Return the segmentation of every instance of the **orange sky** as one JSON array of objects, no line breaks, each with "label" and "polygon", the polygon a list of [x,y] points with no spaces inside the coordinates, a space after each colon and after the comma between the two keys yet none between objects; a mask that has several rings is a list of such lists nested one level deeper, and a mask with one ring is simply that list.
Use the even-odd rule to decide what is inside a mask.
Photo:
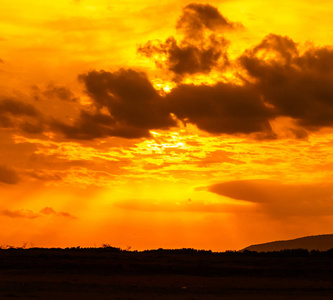
[{"label": "orange sky", "polygon": [[238,250],[251,244],[316,234],[332,233],[333,217],[333,84],[333,28],[331,22],[333,7],[332,1],[279,1],[278,5],[262,0],[207,1],[135,1],[77,0],[41,1],[12,0],[0,5],[0,220],[1,224],[0,245],[54,247],[77,246],[99,246],[106,243],[116,247],[138,249],[190,247],[217,251]]}]

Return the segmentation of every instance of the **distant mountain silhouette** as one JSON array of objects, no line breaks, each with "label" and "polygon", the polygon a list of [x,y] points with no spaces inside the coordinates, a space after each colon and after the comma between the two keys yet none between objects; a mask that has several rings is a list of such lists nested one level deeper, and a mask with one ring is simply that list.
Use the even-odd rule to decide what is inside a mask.
[{"label": "distant mountain silhouette", "polygon": [[325,234],[327,235],[322,235],[310,236],[294,239],[289,240],[277,241],[267,243],[252,245],[247,247],[243,250],[255,251],[259,252],[278,251],[289,249],[306,249],[310,251],[313,250],[326,251],[333,248],[333,234]]}]

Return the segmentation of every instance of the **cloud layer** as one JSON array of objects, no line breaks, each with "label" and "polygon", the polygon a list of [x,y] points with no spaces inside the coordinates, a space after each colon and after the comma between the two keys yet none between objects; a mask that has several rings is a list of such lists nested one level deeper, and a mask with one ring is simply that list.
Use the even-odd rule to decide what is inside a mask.
[{"label": "cloud layer", "polygon": [[0,215],[5,216],[11,218],[33,219],[48,215],[52,215],[70,218],[75,219],[76,217],[67,212],[57,212],[51,207],[45,207],[38,213],[36,213],[31,210],[24,209],[18,210],[11,210],[7,209],[3,210],[0,211]]},{"label": "cloud layer", "polygon": [[0,183],[11,184],[17,184],[19,181],[19,177],[16,171],[4,165],[0,165]]},{"label": "cloud layer", "polygon": [[208,191],[237,200],[241,200],[251,202],[257,204],[262,211],[275,217],[298,216],[328,216],[333,214],[333,206],[332,202],[333,196],[333,188],[331,184],[283,184],[277,181],[263,180],[243,180],[241,181],[233,181],[220,183],[208,187]]},{"label": "cloud layer", "polygon": [[[165,68],[174,73],[177,85],[168,95],[161,96],[154,88],[145,73],[122,69],[116,72],[100,71],[92,71],[79,76],[96,108],[94,113],[82,111],[78,120],[72,125],[56,122],[54,126],[70,138],[87,139],[109,136],[132,138],[148,137],[151,129],[167,129],[178,125],[172,115],[185,124],[190,123],[212,134],[247,134],[258,133],[260,138],[277,138],[271,127],[271,122],[279,117],[288,117],[294,120],[298,129],[293,129],[296,137],[305,137],[304,130],[317,130],[323,127],[333,127],[333,88],[331,84],[333,75],[333,51],[330,47],[318,48],[313,46],[302,52],[298,44],[288,37],[271,34],[263,39],[261,43],[247,50],[236,61],[230,61],[227,54],[228,41],[222,35],[226,31],[241,27],[223,17],[217,9],[210,5],[190,4],[185,7],[176,27],[183,37],[180,41],[171,36],[164,42],[158,41],[150,41],[145,45],[138,48],[139,52],[155,60],[157,66]],[[225,67],[237,72],[241,83],[218,80],[213,84],[185,84],[182,80],[196,74],[209,74],[214,68],[223,74]],[[107,114],[102,111],[103,107],[107,109]]]},{"label": "cloud layer", "polygon": [[[325,127],[333,127],[333,49],[329,47],[320,47],[310,46],[304,50],[289,37],[272,34],[267,36],[257,45],[244,51],[237,59],[232,61],[228,56],[228,41],[224,36],[227,31],[238,30],[242,26],[228,20],[214,7],[208,4],[191,3],[185,7],[176,25],[179,35],[175,37],[171,36],[164,42],[158,40],[150,41],[138,48],[138,52],[155,60],[157,66],[170,71],[175,87],[168,93],[163,95],[155,89],[147,74],[133,69],[121,69],[117,71],[92,70],[78,76],[92,102],[92,107],[80,106],[78,99],[68,88],[51,84],[44,89],[35,88],[35,101],[60,101],[77,104],[78,117],[69,116],[68,120],[55,116],[46,117],[32,105],[16,99],[6,98],[0,100],[0,127],[5,128],[16,128],[28,134],[39,134],[47,131],[60,132],[68,139],[89,140],[111,136],[132,139],[150,137],[150,130],[167,130],[180,124],[192,123],[200,129],[213,134],[253,134],[258,138],[278,138],[271,125],[273,121],[280,117],[290,118],[297,128],[292,129],[296,137],[306,137],[306,131],[315,131]],[[204,83],[188,84],[197,75],[209,75],[213,70],[221,75],[212,83]],[[226,71],[231,72],[238,79],[227,80],[224,76]]]},{"label": "cloud layer", "polygon": [[239,86],[220,82],[214,85],[180,85],[174,89],[166,97],[170,105],[170,109],[178,118],[184,122],[188,122],[196,125],[201,129],[214,134],[223,133],[233,134],[238,133],[248,133],[270,131],[269,119],[274,117],[274,110],[268,107],[261,101],[259,93],[250,85]]},{"label": "cloud layer", "polygon": [[39,111],[32,105],[28,103],[25,103],[16,99],[10,98],[4,98],[0,100],[0,128],[18,128],[23,131],[27,133],[41,133],[43,130],[43,124],[41,115]]}]

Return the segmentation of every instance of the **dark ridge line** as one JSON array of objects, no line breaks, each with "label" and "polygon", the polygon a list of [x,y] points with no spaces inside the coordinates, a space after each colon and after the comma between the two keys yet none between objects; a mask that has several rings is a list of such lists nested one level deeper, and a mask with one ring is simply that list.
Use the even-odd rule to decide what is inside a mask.
[{"label": "dark ridge line", "polygon": [[[285,249],[308,249],[309,251],[309,248],[318,246],[317,242],[321,241],[323,247],[325,239],[327,239],[332,245],[333,243],[333,234],[323,234],[319,235],[312,235],[293,239],[285,240],[279,240],[270,242],[255,244],[249,246],[239,251],[249,250],[250,251],[259,251],[260,248],[271,247],[279,247],[283,249],[283,246],[287,246]],[[304,242],[309,244],[306,246],[304,245],[295,247],[291,246],[291,247],[287,245],[289,244],[293,245],[295,243],[304,243]],[[278,250],[268,250],[268,252],[275,251],[280,251]],[[319,250],[321,251],[325,251],[330,250],[328,249],[326,250]],[[314,247],[313,250],[317,250]]]}]

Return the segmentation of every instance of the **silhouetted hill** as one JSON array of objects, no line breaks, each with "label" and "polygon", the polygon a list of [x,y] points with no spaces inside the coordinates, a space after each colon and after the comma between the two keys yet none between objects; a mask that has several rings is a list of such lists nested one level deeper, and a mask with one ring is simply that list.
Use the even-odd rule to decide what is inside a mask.
[{"label": "silhouetted hill", "polygon": [[245,250],[261,252],[275,251],[279,251],[287,249],[306,249],[310,251],[313,250],[326,251],[333,248],[333,234],[329,234],[325,235],[309,236],[290,240],[276,241],[267,243],[252,245],[243,249]]}]

